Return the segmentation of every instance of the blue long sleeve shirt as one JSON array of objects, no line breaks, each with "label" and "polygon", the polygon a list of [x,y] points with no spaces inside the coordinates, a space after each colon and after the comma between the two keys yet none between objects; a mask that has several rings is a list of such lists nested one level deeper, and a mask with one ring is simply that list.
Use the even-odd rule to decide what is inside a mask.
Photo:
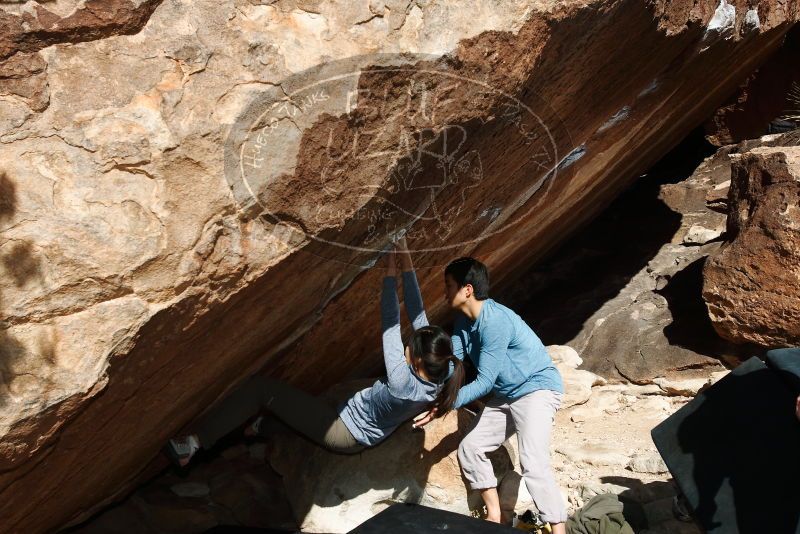
[{"label": "blue long sleeve shirt", "polygon": [[491,299],[486,299],[476,320],[471,321],[461,313],[456,321],[452,341],[455,356],[463,360],[466,354],[477,369],[477,378],[460,389],[455,405],[458,408],[491,392],[500,397],[510,400],[516,399],[535,390],[546,389],[563,393],[563,381],[540,339],[520,316],[507,307]]},{"label": "blue long sleeve shirt", "polygon": [[[427,409],[439,393],[441,386],[422,379],[405,360],[405,348],[401,335],[399,306],[395,277],[385,277],[382,284],[381,308],[382,339],[384,360],[387,374],[386,378],[377,381],[370,387],[358,392],[341,406],[339,414],[345,425],[357,441],[367,446],[375,445],[384,439],[405,421]],[[402,275],[404,298],[407,314],[414,330],[428,324],[416,276],[413,271],[404,271]]]}]

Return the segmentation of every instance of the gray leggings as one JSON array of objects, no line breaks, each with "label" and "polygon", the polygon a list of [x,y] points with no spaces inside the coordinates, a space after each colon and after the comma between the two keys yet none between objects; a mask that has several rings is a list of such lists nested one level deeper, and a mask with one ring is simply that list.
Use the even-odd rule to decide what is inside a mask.
[{"label": "gray leggings", "polygon": [[203,448],[209,449],[221,438],[263,410],[267,410],[291,428],[321,446],[333,452],[348,454],[360,452],[366,447],[356,441],[334,408],[322,400],[279,381],[256,375],[220,402],[201,418],[196,428],[196,433]]}]

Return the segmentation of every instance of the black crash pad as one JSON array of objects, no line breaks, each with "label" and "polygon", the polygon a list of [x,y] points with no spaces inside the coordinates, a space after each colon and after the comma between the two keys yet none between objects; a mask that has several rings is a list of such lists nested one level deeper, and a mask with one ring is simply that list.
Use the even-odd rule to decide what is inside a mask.
[{"label": "black crash pad", "polygon": [[519,534],[520,530],[455,513],[414,504],[394,504],[349,532],[349,534],[441,534],[445,533],[472,534]]},{"label": "black crash pad", "polygon": [[239,526],[231,525],[220,525],[207,530],[202,534],[300,534],[295,530],[275,529]]},{"label": "black crash pad", "polygon": [[795,416],[795,400],[798,395],[780,369],[771,369],[755,356],[742,364],[714,385],[708,388],[652,430],[652,438],[671,473],[693,509],[695,520],[710,534],[800,534],[800,425]]},{"label": "black crash pad", "polygon": [[766,363],[769,368],[777,373],[786,384],[795,396],[800,395],[800,348],[782,348],[770,350],[766,354]]}]

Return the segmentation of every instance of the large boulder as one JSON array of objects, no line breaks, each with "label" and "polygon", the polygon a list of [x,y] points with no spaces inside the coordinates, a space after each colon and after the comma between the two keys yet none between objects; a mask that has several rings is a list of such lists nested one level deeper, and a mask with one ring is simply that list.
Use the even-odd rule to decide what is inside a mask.
[{"label": "large boulder", "polygon": [[561,404],[561,410],[587,402],[591,395],[593,386],[603,385],[607,382],[601,377],[591,372],[578,368],[583,362],[576,350],[568,346],[551,345],[546,348],[562,378],[564,389],[564,393]]},{"label": "large boulder", "polygon": [[[318,2],[68,0],[0,5],[0,192],[0,379],[0,518],[9,532],[45,532],[83,519],[164,465],[154,460],[161,445],[228,390],[259,369],[314,391],[380,367],[379,336],[353,335],[374,329],[379,270],[365,270],[391,238],[407,231],[421,267],[439,266],[455,254],[473,253],[487,261],[498,288],[516,279],[522,269],[595,214],[706,116],[777,47],[799,14],[789,5],[773,0],[755,2],[598,0],[551,3],[480,1],[467,9],[444,2]],[[444,319],[439,270],[421,277],[432,320]]]},{"label": "large boulder", "polygon": [[706,262],[703,295],[715,328],[721,336],[739,343],[753,343],[766,347],[794,346],[800,344],[800,146],[766,146],[754,148],[740,155],[732,167],[726,244]]}]

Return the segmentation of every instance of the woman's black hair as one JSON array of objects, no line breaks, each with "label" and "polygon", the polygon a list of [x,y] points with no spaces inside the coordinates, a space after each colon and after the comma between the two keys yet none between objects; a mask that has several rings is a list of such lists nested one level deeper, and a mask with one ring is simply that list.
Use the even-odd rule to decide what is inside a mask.
[{"label": "woman's black hair", "polygon": [[450,262],[445,269],[445,276],[450,275],[458,285],[459,289],[468,284],[472,285],[474,297],[478,300],[484,300],[489,298],[489,276],[487,267],[482,263],[476,259],[471,257],[461,257]]},{"label": "woman's black hair", "polygon": [[[437,408],[437,418],[453,408],[459,389],[463,386],[465,375],[463,364],[458,358],[453,355],[451,337],[439,326],[425,326],[414,331],[409,342],[412,360],[420,360],[429,378],[435,383],[444,384],[432,406]],[[451,361],[454,365],[454,371],[448,380]]]}]

